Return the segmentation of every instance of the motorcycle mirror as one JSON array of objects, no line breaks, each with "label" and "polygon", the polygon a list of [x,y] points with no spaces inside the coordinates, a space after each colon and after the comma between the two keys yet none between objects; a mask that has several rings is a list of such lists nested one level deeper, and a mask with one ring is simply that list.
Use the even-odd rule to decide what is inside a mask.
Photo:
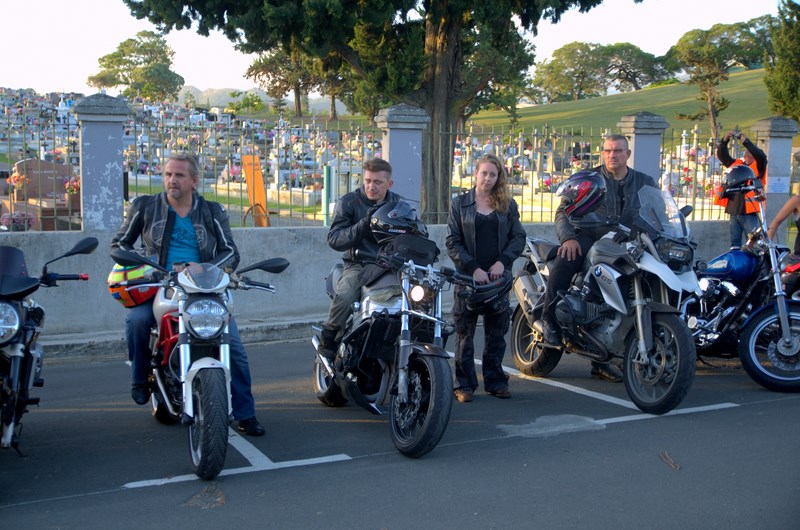
[{"label": "motorcycle mirror", "polygon": [[290,262],[284,258],[272,258],[243,268],[236,271],[240,274],[257,269],[272,273],[282,273],[290,264]]},{"label": "motorcycle mirror", "polygon": [[681,208],[680,209],[681,214],[686,218],[692,213],[694,209],[692,205],[686,205]]},{"label": "motorcycle mirror", "polygon": [[159,264],[137,253],[121,249],[113,249],[110,254],[115,263],[124,266],[148,265],[160,271],[167,272],[167,269],[163,267]]},{"label": "motorcycle mirror", "polygon": [[66,257],[79,254],[89,254],[93,252],[98,245],[98,239],[94,237],[89,237],[82,239],[77,243],[66,253],[45,263],[42,270],[46,272],[48,264]]}]

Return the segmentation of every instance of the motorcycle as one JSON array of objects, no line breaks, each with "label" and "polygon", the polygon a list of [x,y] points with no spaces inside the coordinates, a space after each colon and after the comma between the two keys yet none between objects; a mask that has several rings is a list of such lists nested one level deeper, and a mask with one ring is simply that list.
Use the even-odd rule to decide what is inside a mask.
[{"label": "motorcycle", "polygon": [[[776,244],[767,237],[768,228],[763,213],[758,210],[759,226],[748,235],[746,244],[740,249],[733,249],[707,262],[698,262],[696,266],[702,293],[688,297],[680,305],[684,320],[694,325],[694,337],[699,356],[728,358],[738,355],[744,369],[754,381],[770,390],[784,392],[800,392],[800,302],[787,294],[786,287],[795,291],[796,269],[792,264],[790,248]],[[748,200],[760,202],[764,200],[762,185],[757,181],[745,186],[731,187],[728,191],[754,192]]]},{"label": "motorcycle", "polygon": [[[472,285],[472,277],[463,275],[450,268],[438,269],[431,267],[439,253],[436,243],[420,236],[405,234],[395,237],[392,250],[383,250],[376,256],[358,255],[365,259],[373,259],[386,270],[378,279],[364,287],[360,299],[346,324],[333,364],[320,352],[320,337],[316,335],[311,339],[316,351],[314,370],[314,389],[319,401],[330,407],[340,407],[351,401],[377,416],[383,413],[382,407],[388,406],[391,437],[396,448],[407,457],[420,457],[432,451],[443,436],[449,420],[453,398],[452,376],[449,364],[449,355],[444,349],[447,336],[452,333],[452,326],[442,318],[442,290],[447,282]],[[337,281],[341,275],[342,265],[338,263],[326,280],[327,294],[333,298]]]},{"label": "motorcycle", "polygon": [[556,367],[564,352],[577,354],[602,363],[621,364],[626,391],[634,404],[642,411],[654,414],[663,414],[673,409],[684,399],[694,381],[696,354],[690,328],[682,321],[673,297],[697,290],[697,279],[691,267],[693,251],[685,218],[691,211],[690,205],[679,211],[670,194],[653,187],[644,187],[639,191],[640,211],[631,228],[620,225],[593,245],[585,258],[582,272],[577,274],[568,290],[559,294],[555,312],[563,333],[561,344],[544,344],[541,318],[549,271],[559,245],[542,239],[528,238],[523,255],[528,261],[515,277],[513,288],[519,303],[512,317],[511,346],[514,362],[520,371],[531,376],[546,376]]},{"label": "motorcycle", "polygon": [[27,411],[28,405],[38,405],[40,398],[30,396],[32,388],[40,388],[45,384],[42,376],[43,352],[37,341],[43,327],[45,314],[44,308],[29,297],[40,287],[57,287],[59,281],[88,281],[88,274],[61,274],[47,271],[48,265],[60,259],[79,254],[90,254],[98,246],[98,240],[92,236],[81,240],[66,253],[45,263],[40,278],[29,277],[23,251],[15,247],[0,245],[0,448],[12,447],[18,451],[19,439],[22,427],[22,417]]},{"label": "motorcycle", "polygon": [[249,279],[244,273],[255,270],[278,274],[290,265],[284,258],[269,259],[229,273],[214,265],[205,262],[178,270],[168,270],[157,263],[134,252],[116,249],[110,254],[117,264],[125,266],[148,265],[157,271],[152,277],[121,282],[121,286],[132,290],[150,286],[159,287],[152,305],[157,324],[151,331],[151,370],[148,383],[152,388],[151,405],[153,416],[162,424],[181,423],[188,426],[189,449],[194,473],[202,479],[211,480],[223,469],[228,443],[228,428],[232,419],[231,410],[229,324],[233,299],[231,291],[255,289],[275,293],[275,286]]},{"label": "motorcycle", "polygon": [[788,252],[784,254],[781,253],[780,263],[781,279],[781,283],[787,296],[794,300],[800,300],[800,257],[799,255]]}]

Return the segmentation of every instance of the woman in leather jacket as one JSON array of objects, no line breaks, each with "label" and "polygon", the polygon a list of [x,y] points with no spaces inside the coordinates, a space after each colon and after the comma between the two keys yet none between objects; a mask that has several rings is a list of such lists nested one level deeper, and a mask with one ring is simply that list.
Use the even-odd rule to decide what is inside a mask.
[{"label": "woman in leather jacket", "polygon": [[[514,260],[520,256],[524,247],[526,234],[521,224],[517,205],[511,196],[506,169],[495,155],[486,155],[476,162],[475,187],[452,200],[449,214],[446,241],[448,253],[460,273],[470,274],[478,285],[500,280],[510,270]],[[510,324],[510,310],[507,293],[499,304],[494,304],[479,311],[470,310],[465,299],[458,294],[464,289],[456,285],[453,311],[456,331],[455,374],[455,398],[461,402],[470,402],[478,385],[474,359],[474,336],[478,317],[483,315],[485,344],[482,360],[484,387],[487,393],[503,399],[509,398],[508,379],[501,366],[506,347],[505,336]]]}]

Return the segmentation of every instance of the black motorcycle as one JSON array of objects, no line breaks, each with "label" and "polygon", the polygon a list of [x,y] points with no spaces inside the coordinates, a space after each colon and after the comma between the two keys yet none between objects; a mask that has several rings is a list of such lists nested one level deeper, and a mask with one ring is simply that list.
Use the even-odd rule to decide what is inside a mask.
[{"label": "black motorcycle", "polygon": [[[707,262],[697,262],[696,267],[702,294],[687,297],[681,304],[682,316],[693,330],[698,355],[710,357],[732,357],[738,354],[744,368],[754,381],[771,390],[786,392],[800,392],[800,302],[790,298],[784,289],[784,282],[789,278],[782,278],[782,266],[790,252],[788,247],[778,245],[767,237],[767,225],[763,214],[759,208],[758,213],[760,225],[748,235],[746,244],[740,249],[733,249]],[[745,192],[747,201],[762,203],[765,199],[760,179],[728,183],[722,193]]]},{"label": "black motorcycle", "polygon": [[47,266],[57,260],[79,254],[88,254],[94,251],[99,241],[92,236],[81,240],[66,253],[45,263],[39,278],[29,276],[23,252],[16,247],[0,246],[0,425],[0,448],[18,447],[22,416],[27,412],[28,405],[37,405],[40,398],[30,396],[32,387],[42,387],[45,382],[42,378],[43,352],[37,341],[44,323],[45,310],[29,297],[40,287],[56,287],[59,281],[76,280],[88,281],[88,274],[61,274],[47,271]]},{"label": "black motorcycle", "polygon": [[[448,268],[437,269],[432,266],[439,252],[435,243],[423,237],[408,234],[398,236],[376,256],[360,255],[362,259],[372,259],[385,271],[363,288],[361,297],[347,323],[333,363],[320,353],[318,335],[312,339],[315,348],[314,387],[319,400],[329,407],[341,407],[350,400],[374,414],[382,414],[388,405],[392,440],[400,452],[411,457],[420,457],[433,450],[445,432],[450,416],[453,397],[452,377],[448,354],[444,349],[447,336],[452,333],[452,328],[442,317],[442,289],[449,282],[460,282],[471,285],[473,279]],[[342,267],[338,264],[327,279],[327,293],[332,297]]]}]

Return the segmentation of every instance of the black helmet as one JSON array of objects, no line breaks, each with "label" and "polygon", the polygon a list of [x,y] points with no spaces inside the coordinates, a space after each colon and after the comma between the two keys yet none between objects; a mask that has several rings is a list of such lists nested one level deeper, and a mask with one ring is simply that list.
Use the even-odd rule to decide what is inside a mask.
[{"label": "black helmet", "polygon": [[722,184],[725,187],[740,186],[746,185],[748,181],[754,181],[756,178],[754,171],[749,167],[741,164],[733,166],[726,170],[723,179]]},{"label": "black helmet", "polygon": [[391,241],[397,236],[403,234],[407,234],[420,236],[424,238],[428,238],[428,233],[426,225],[420,221],[416,214],[416,210],[408,203],[404,201],[400,201],[392,203],[387,203],[379,207],[372,215],[370,223],[373,236],[379,245],[383,245]]},{"label": "black helmet", "polygon": [[502,277],[489,283],[476,285],[466,301],[466,306],[469,311],[477,312],[483,315],[494,315],[503,311],[508,305],[508,298],[506,295],[510,290],[512,286],[512,278],[510,270],[505,270]]},{"label": "black helmet", "polygon": [[603,205],[607,190],[604,176],[595,171],[585,170],[572,175],[559,187],[557,194],[561,196],[565,214],[573,225],[580,226],[603,224],[604,220],[594,212]]}]

